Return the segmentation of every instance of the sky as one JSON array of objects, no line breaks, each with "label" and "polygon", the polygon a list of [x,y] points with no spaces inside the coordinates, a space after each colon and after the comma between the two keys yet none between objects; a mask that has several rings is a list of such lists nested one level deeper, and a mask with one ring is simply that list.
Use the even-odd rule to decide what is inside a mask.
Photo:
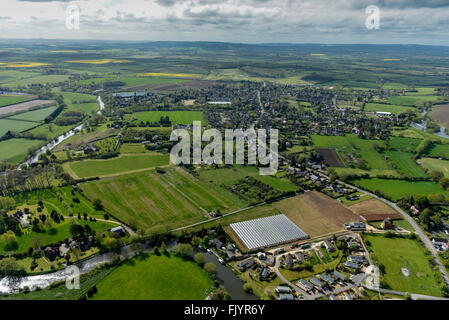
[{"label": "sky", "polygon": [[[119,40],[152,41],[211,41],[253,43],[399,43],[406,43],[436,45],[449,45],[449,0],[279,0],[81,0],[77,1],[61,0],[0,0],[0,38],[21,38]],[[376,10],[366,12],[369,6],[378,8],[378,16]],[[76,12],[79,12],[79,29],[76,22]]]}]

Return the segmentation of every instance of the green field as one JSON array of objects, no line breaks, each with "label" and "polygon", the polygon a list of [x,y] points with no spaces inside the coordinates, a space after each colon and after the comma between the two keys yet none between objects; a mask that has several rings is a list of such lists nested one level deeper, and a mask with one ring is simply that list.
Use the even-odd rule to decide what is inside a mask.
[{"label": "green field", "polygon": [[147,154],[121,155],[120,157],[104,160],[87,160],[65,163],[64,167],[72,176],[81,178],[82,177],[102,176],[123,173],[130,171],[148,168],[153,168],[159,166],[164,166],[169,164],[169,155],[165,155],[157,153],[149,153]]},{"label": "green field", "polygon": [[154,84],[170,84],[181,83],[191,81],[191,80],[182,79],[176,78],[154,77],[142,77],[138,76],[140,77],[121,77],[116,80],[124,82],[126,87],[132,87],[149,85]]},{"label": "green field", "polygon": [[[425,255],[423,247],[415,240],[398,238],[387,238],[382,236],[366,235],[369,250],[371,250],[375,257],[385,268],[385,272],[382,276],[386,283],[394,290],[405,292],[423,294],[428,295],[441,296],[441,289],[435,277],[435,273],[431,268],[429,261],[429,257]],[[401,268],[407,268],[410,272],[410,276],[407,277],[402,274]]]},{"label": "green field", "polygon": [[429,101],[434,102],[438,101],[441,97],[435,96],[392,96],[387,99],[387,100],[389,104],[400,105],[410,105],[408,106],[421,104],[424,102]]},{"label": "green field", "polygon": [[79,93],[65,92],[60,92],[64,100],[68,107],[67,110],[83,111],[89,114],[94,111],[99,111],[99,106],[97,102],[97,97],[93,95]]},{"label": "green field", "polygon": [[0,137],[4,136],[8,131],[17,132],[22,132],[30,129],[35,127],[39,125],[39,123],[28,121],[23,121],[11,119],[0,119]]},{"label": "green field", "polygon": [[274,176],[265,176],[259,175],[259,172],[257,168],[253,166],[242,166],[236,165],[231,168],[203,169],[198,172],[201,180],[207,181],[214,184],[221,185],[230,186],[236,183],[247,176],[253,177],[269,185],[275,189],[282,191],[295,191],[299,188],[291,182],[291,181]]},{"label": "green field", "polygon": [[52,106],[50,107],[44,108],[36,110],[25,112],[17,115],[13,115],[7,119],[12,119],[28,121],[33,121],[37,122],[42,121],[53,112],[58,108],[56,106]]},{"label": "green field", "polygon": [[159,121],[161,117],[165,117],[168,116],[172,124],[172,125],[181,124],[189,125],[193,124],[193,121],[200,121],[205,124],[202,112],[198,111],[145,111],[141,112],[135,113],[131,116],[136,119],[137,122],[142,122],[140,121],[146,122],[148,121],[152,123]]},{"label": "green field", "polygon": [[389,147],[397,151],[410,152],[414,152],[422,140],[420,139],[401,137],[394,137],[394,136],[390,138],[389,143]]},{"label": "green field", "polygon": [[432,157],[440,157],[445,159],[449,159],[449,144],[432,144],[432,145],[428,150],[426,153],[427,156]]},{"label": "green field", "polygon": [[105,278],[97,284],[97,288],[98,292],[92,298],[96,300],[120,300],[124,299],[129,300],[204,300],[207,295],[206,291],[212,288],[212,283],[205,273],[198,265],[193,262],[185,260],[173,255],[168,256],[164,255],[157,256],[153,255],[136,257],[128,260],[112,272]]},{"label": "green field", "polygon": [[427,195],[433,194],[437,194],[441,193],[448,197],[449,193],[443,189],[440,185],[429,181],[417,181],[413,182],[402,180],[395,180],[375,178],[371,178],[369,179],[362,179],[353,181],[362,188],[371,191],[380,190],[390,195],[392,199],[396,201],[404,195],[424,194]]},{"label": "green field", "polygon": [[427,177],[426,173],[416,164],[412,158],[413,154],[405,152],[397,151],[389,151],[386,153],[389,158],[389,160],[393,162],[398,170],[403,174],[413,176],[411,177],[423,178]]},{"label": "green field", "polygon": [[385,104],[371,103],[367,103],[364,110],[367,112],[389,112],[395,115],[397,115],[400,113],[404,113],[407,109],[411,109],[410,107],[400,106],[402,105]]},{"label": "green field", "polygon": [[2,84],[6,87],[14,87],[27,85],[36,84],[51,84],[65,81],[69,80],[70,75],[41,75],[33,77],[32,77],[19,80],[10,81],[3,83]]},{"label": "green field", "polygon": [[405,93],[407,96],[412,95],[412,96],[417,95],[432,95],[436,93],[435,90],[435,88],[415,88],[413,89],[417,91],[416,92],[412,91],[406,91]]},{"label": "green field", "polygon": [[38,147],[42,145],[44,141],[36,140],[32,140],[17,138],[1,141],[0,142],[0,161],[8,160],[14,163],[18,163],[22,161],[26,156],[29,148]]},{"label": "green field", "polygon": [[30,97],[28,96],[16,95],[0,95],[0,107],[2,107],[8,105],[15,104],[30,100]]},{"label": "green field", "polygon": [[314,144],[317,148],[335,148],[346,147],[350,147],[350,145],[348,141],[345,136],[327,136],[315,135],[311,135],[312,140]]},{"label": "green field", "polygon": [[67,132],[73,128],[74,128],[74,125],[60,126],[50,123],[51,124],[47,124],[41,125],[29,131],[29,132],[38,137],[47,140],[51,140]]},{"label": "green field", "polygon": [[239,209],[247,206],[247,202],[221,187],[201,181],[179,168],[166,168],[164,173],[157,173],[153,171],[147,171],[139,173],[122,175],[80,184],[85,194],[91,199],[100,198],[104,204],[105,210],[109,212],[115,217],[125,222],[147,230],[161,231],[167,228],[175,228],[205,220],[209,211],[215,211],[219,210],[223,213]]},{"label": "green field", "polygon": [[[368,173],[372,176],[381,175],[397,175],[397,174],[393,167],[386,161],[385,156],[377,151],[374,147],[376,143],[379,147],[385,147],[385,142],[381,140],[367,140],[358,138],[355,134],[348,134],[344,136],[328,136],[312,135],[311,137],[314,144],[317,148],[328,148],[335,149],[347,167],[348,168],[335,168],[338,172],[356,174]],[[354,164],[354,168],[350,168],[347,159],[353,157],[357,157],[365,162],[364,168],[357,164]]]},{"label": "green field", "polygon": [[135,143],[133,144],[129,143],[125,143],[120,145],[120,153],[143,153],[147,152],[144,145],[143,144]]},{"label": "green field", "polygon": [[434,170],[442,172],[445,176],[449,178],[449,161],[447,160],[443,160],[431,158],[421,158],[423,159],[419,159],[419,163],[426,169],[430,171]]}]

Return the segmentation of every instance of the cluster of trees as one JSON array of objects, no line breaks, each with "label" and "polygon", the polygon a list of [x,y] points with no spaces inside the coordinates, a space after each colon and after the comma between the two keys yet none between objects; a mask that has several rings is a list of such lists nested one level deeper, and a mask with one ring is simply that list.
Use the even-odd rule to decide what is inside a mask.
[{"label": "cluster of trees", "polygon": [[47,166],[45,167],[31,167],[18,171],[12,171],[0,176],[0,192],[4,195],[12,195],[17,193],[52,187],[56,178],[62,173],[62,169],[51,166]]},{"label": "cluster of trees", "polygon": [[440,204],[445,205],[449,204],[449,198],[445,198],[444,194],[437,194],[427,195],[417,194],[412,196],[405,195],[398,200],[398,204],[402,207],[408,210],[411,205],[417,205],[425,208],[419,215],[417,218],[418,222],[424,230],[428,231],[428,232],[441,230],[444,226],[443,219],[442,221],[443,216],[440,209]]},{"label": "cluster of trees", "polygon": [[55,120],[55,124],[62,126],[73,125],[80,122],[85,117],[85,113],[81,111],[67,111],[63,113]]},{"label": "cluster of trees", "polygon": [[176,254],[186,259],[193,259],[198,265],[202,267],[208,276],[213,279],[215,278],[215,274],[216,270],[215,264],[214,264],[210,262],[206,263],[204,254],[200,253],[195,253],[197,254],[193,255],[193,248],[191,244],[185,243],[180,243],[176,246],[175,250]]},{"label": "cluster of trees", "polygon": [[8,216],[5,210],[0,210],[0,236],[8,231],[12,231],[15,235],[19,236],[22,235],[22,232],[18,221],[12,217]]},{"label": "cluster of trees", "polygon": [[289,191],[281,191],[277,190],[261,181],[250,176],[248,176],[243,179],[239,180],[236,184],[231,187],[231,190],[239,195],[242,195],[250,199],[255,199],[259,201],[265,201],[269,202],[295,192]]}]

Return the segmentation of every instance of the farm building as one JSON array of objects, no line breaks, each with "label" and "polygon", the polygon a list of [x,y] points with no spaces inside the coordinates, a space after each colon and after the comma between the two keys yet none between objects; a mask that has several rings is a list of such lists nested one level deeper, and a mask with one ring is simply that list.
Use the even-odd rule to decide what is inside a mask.
[{"label": "farm building", "polygon": [[283,214],[272,216],[231,224],[230,226],[235,233],[249,250],[273,246],[297,240],[308,238],[308,235]]}]

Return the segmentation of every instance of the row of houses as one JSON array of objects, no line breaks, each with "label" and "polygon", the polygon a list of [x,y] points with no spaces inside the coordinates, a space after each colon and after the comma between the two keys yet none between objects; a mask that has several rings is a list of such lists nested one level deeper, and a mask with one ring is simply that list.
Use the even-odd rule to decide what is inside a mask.
[{"label": "row of houses", "polygon": [[329,274],[325,273],[321,273],[318,277],[320,278],[314,277],[310,278],[309,280],[301,279],[296,283],[298,287],[305,291],[309,293],[315,293],[316,291],[323,292],[328,289],[336,285],[344,285],[348,278],[344,274],[335,270]]}]

